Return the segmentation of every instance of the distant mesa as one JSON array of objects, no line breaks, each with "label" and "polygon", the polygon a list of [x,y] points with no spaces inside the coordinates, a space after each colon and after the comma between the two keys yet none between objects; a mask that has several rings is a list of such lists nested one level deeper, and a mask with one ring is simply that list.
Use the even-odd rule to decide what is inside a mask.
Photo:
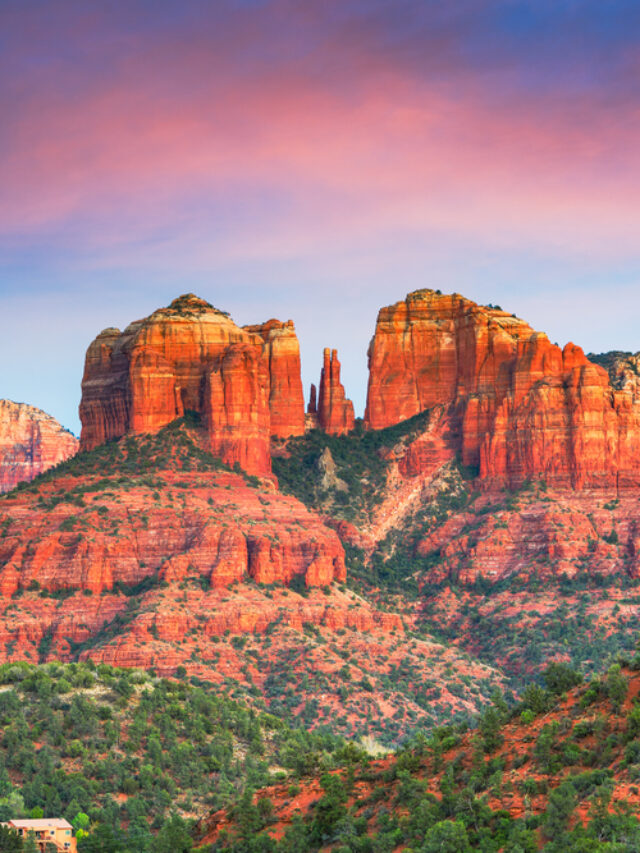
[{"label": "distant mesa", "polygon": [[3,399],[0,402],[0,492],[7,492],[22,482],[28,482],[41,473],[74,455],[78,448],[78,440],[74,435],[64,428],[51,416],[32,406]]}]

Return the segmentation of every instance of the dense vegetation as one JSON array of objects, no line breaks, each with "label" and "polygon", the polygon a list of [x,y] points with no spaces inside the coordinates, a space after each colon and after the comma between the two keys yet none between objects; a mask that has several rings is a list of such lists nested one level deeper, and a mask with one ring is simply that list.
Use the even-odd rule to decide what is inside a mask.
[{"label": "dense vegetation", "polygon": [[[178,853],[195,849],[193,838],[206,835],[207,821],[198,828],[189,817],[227,807],[231,826],[197,849],[211,853],[300,853],[326,848],[343,853],[376,853],[401,848],[422,853],[480,851],[487,853],[533,853],[541,847],[547,853],[631,853],[640,847],[640,823],[635,815],[640,801],[640,658],[611,665],[605,675],[584,684],[581,675],[562,664],[552,664],[545,673],[545,687],[530,685],[514,708],[497,695],[471,732],[465,724],[447,726],[418,736],[392,758],[377,760],[329,735],[293,731],[276,718],[212,694],[207,684],[157,679],[139,671],[84,664],[6,664],[0,667],[0,818],[62,814],[79,829],[79,851]],[[301,795],[301,810],[283,820],[291,800]],[[29,850],[15,845],[0,836],[0,849]]]},{"label": "dense vegetation", "polygon": [[[331,512],[336,517],[351,521],[363,521],[368,519],[372,509],[381,500],[389,462],[385,458],[398,443],[407,443],[414,439],[425,429],[431,415],[429,410],[391,427],[378,431],[366,430],[359,419],[355,429],[346,436],[329,435],[319,430],[313,430],[300,437],[280,442],[273,460],[273,468],[282,490],[290,493],[309,506]],[[320,458],[328,448],[336,468],[337,483],[323,487],[324,469]]]},{"label": "dense vegetation", "polygon": [[162,680],[138,670],[119,670],[101,664],[5,664],[0,667],[0,820],[28,816],[62,816],[80,826],[84,824],[88,832],[78,848],[83,851],[180,851],[176,838],[189,839],[187,818],[225,805],[246,788],[260,787],[278,779],[294,779],[320,768],[332,768],[344,749],[344,741],[330,734],[291,729],[279,719],[215,694],[207,683]]},{"label": "dense vegetation", "polygon": [[[629,662],[632,670],[613,664],[604,676],[582,685],[582,676],[561,663],[548,667],[544,686],[529,686],[518,705],[510,709],[500,697],[483,713],[476,731],[453,725],[434,731],[428,739],[421,735],[390,760],[374,761],[355,755],[347,769],[319,777],[320,791],[294,819],[283,818],[287,804],[265,796],[253,801],[242,797],[232,811],[233,830],[219,834],[211,850],[228,850],[237,853],[292,853],[328,849],[342,853],[375,853],[400,849],[422,853],[480,851],[484,853],[534,853],[541,848],[548,853],[633,853],[640,848],[640,821],[636,818],[640,796],[640,703],[638,697],[640,657]],[[278,842],[270,834],[274,828],[284,837]]]}]

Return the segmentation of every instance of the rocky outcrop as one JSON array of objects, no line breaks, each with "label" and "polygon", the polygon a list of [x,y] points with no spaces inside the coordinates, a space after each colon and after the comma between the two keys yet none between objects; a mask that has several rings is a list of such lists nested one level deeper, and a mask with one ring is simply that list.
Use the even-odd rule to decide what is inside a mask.
[{"label": "rocky outcrop", "polygon": [[450,404],[473,394],[503,396],[508,389],[510,372],[518,340],[528,340],[534,332],[525,322],[499,309],[480,306],[458,295],[443,295],[433,290],[420,290],[408,295],[405,300],[380,310],[374,337],[369,348],[369,380],[365,422],[368,427],[378,429],[392,425],[439,404]]},{"label": "rocky outcrop", "polygon": [[223,312],[189,293],[143,320],[132,323],[123,332],[110,328],[100,334],[87,350],[80,408],[82,449],[90,449],[106,441],[130,433],[155,432],[190,410],[202,415],[210,435],[211,449],[229,464],[238,463],[251,473],[264,474],[270,471],[269,436],[300,435],[304,430],[304,404],[300,374],[299,348],[293,324],[272,320],[261,326],[240,328]]},{"label": "rocky outcrop", "polygon": [[309,400],[307,408],[307,414],[313,415],[317,415],[317,390],[316,385],[312,383],[310,387],[310,391]]},{"label": "rocky outcrop", "polygon": [[[529,479],[541,477],[550,485],[579,488],[623,488],[640,484],[640,406],[634,403],[633,396],[612,390],[606,371],[588,362],[579,348],[569,345],[562,351],[543,340],[542,347],[536,342],[521,346],[511,390],[496,407],[488,430],[483,429],[477,418],[478,406],[470,403],[466,409],[463,426],[468,458],[478,449],[481,475],[492,482],[520,484]],[[536,360],[549,356],[548,373],[535,377]]]},{"label": "rocky outcrop", "polygon": [[325,447],[317,461],[317,466],[322,476],[320,483],[320,487],[324,492],[332,489],[343,492],[348,492],[348,486],[337,474],[337,467],[330,450],[329,447]]},{"label": "rocky outcrop", "polygon": [[599,355],[588,354],[589,360],[604,367],[608,372],[612,384],[616,389],[632,391],[636,395],[640,393],[640,353],[611,352]]},{"label": "rocky outcrop", "polygon": [[637,383],[629,377],[614,388],[605,369],[590,362],[579,348],[569,343],[563,350],[523,321],[494,306],[480,306],[456,294],[446,296],[430,289],[409,294],[405,300],[380,311],[374,337],[369,348],[370,373],[365,423],[376,430],[400,422],[428,408],[444,406],[447,437],[466,465],[474,467],[487,485],[515,487],[530,479],[542,479],[556,487],[621,489],[640,486],[640,396]]},{"label": "rocky outcrop", "polygon": [[307,431],[319,428],[317,408],[317,390],[316,385],[312,383],[310,387],[310,391],[309,400],[305,416],[305,431]]},{"label": "rocky outcrop", "polygon": [[0,399],[0,492],[11,491],[18,483],[31,481],[34,477],[74,455],[77,451],[78,441],[72,433],[65,429],[52,417],[39,409],[28,405]]},{"label": "rocky outcrop", "polygon": [[340,363],[337,357],[337,351],[325,348],[317,405],[317,415],[319,427],[325,432],[331,434],[344,434],[353,429],[355,424],[354,408],[352,402],[346,398],[344,388],[340,380]]}]

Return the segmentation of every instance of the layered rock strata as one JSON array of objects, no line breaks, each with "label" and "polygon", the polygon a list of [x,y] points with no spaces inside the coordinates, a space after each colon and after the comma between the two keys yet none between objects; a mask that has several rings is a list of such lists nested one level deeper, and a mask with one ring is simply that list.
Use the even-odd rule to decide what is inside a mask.
[{"label": "layered rock strata", "polygon": [[520,493],[516,504],[511,507],[501,504],[482,504],[482,497],[477,507],[453,515],[442,524],[430,530],[416,548],[416,560],[426,557],[433,559],[433,565],[425,574],[425,581],[436,584],[451,581],[463,585],[473,584],[479,578],[495,583],[517,575],[522,580],[592,577],[618,577],[640,578],[640,526],[638,522],[636,496],[626,495],[615,501],[598,500],[591,494],[574,494],[530,491]]},{"label": "layered rock strata", "polygon": [[86,356],[80,408],[82,449],[90,449],[106,441],[130,433],[155,432],[190,410],[202,415],[209,434],[211,450],[229,464],[238,463],[250,473],[270,473],[269,436],[300,435],[304,430],[304,403],[300,373],[299,347],[293,324],[272,320],[260,326],[238,327],[228,315],[189,293],[143,320],[132,323],[123,331],[107,328],[91,343]]},{"label": "layered rock strata", "polygon": [[[126,502],[103,495],[105,479],[96,476],[95,493],[90,477],[80,481],[59,479],[39,490],[40,502],[30,495],[18,496],[4,503],[0,515],[4,535],[0,539],[0,594],[6,598],[32,588],[58,592],[65,590],[92,591],[96,596],[120,586],[134,586],[152,578],[155,582],[181,582],[188,576],[205,579],[211,587],[222,588],[245,578],[263,584],[288,584],[297,577],[311,588],[345,580],[344,550],[336,533],[299,502],[272,490],[261,491],[248,486],[239,474],[186,472],[165,475],[151,487],[140,481],[126,490]],[[81,482],[84,497],[81,509],[69,499],[58,503],[59,488],[73,489]],[[112,488],[120,488],[115,477]]]},{"label": "layered rock strata", "polygon": [[541,478],[556,487],[622,489],[640,486],[640,392],[631,377],[613,386],[605,369],[588,361],[581,349],[569,343],[563,350],[518,318],[496,307],[480,306],[456,294],[446,296],[430,289],[410,293],[404,301],[380,310],[374,337],[369,348],[369,381],[365,424],[374,430],[390,426],[432,407],[445,407],[446,430],[463,462],[476,469],[487,485],[516,487],[529,479]]},{"label": "layered rock strata", "polygon": [[8,400],[0,400],[0,492],[9,491],[21,482],[31,481],[34,477],[74,455],[77,451],[78,441],[75,436],[59,424],[54,418],[37,408]]}]

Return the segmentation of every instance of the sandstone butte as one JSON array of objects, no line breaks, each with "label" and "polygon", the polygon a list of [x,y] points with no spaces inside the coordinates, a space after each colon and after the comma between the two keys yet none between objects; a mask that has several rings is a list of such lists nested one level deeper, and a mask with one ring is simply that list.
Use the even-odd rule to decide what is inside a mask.
[{"label": "sandstone butte", "polygon": [[404,465],[415,472],[441,451],[444,439],[451,454],[459,454],[464,464],[476,468],[485,488],[517,487],[532,479],[541,479],[554,488],[626,490],[640,486],[640,394],[636,364],[630,359],[620,367],[612,382],[606,370],[588,360],[580,348],[570,343],[562,349],[522,320],[496,307],[478,305],[458,294],[444,295],[429,289],[412,292],[404,300],[380,310],[369,350],[369,377],[365,424],[373,430],[391,426],[426,409],[438,410],[441,428],[432,439],[438,446],[435,451],[428,440],[416,446]]},{"label": "sandstone butte", "polygon": [[36,476],[72,456],[77,452],[78,440],[52,417],[39,409],[28,405],[0,399],[0,492],[10,491],[20,482],[30,481]]},{"label": "sandstone butte", "polygon": [[110,328],[100,333],[87,350],[80,407],[81,447],[84,451],[129,433],[153,433],[190,410],[201,415],[210,439],[209,449],[230,465],[237,463],[250,474],[270,473],[270,436],[283,437],[304,433],[304,402],[300,372],[299,346],[293,323],[271,320],[261,325],[238,327],[228,316],[192,294],[186,294],[142,320],[130,324],[123,332]]},{"label": "sandstone butte", "polygon": [[321,374],[318,397],[316,402],[316,386],[312,384],[308,409],[308,415],[314,416],[318,427],[328,434],[340,435],[347,433],[355,427],[355,415],[352,401],[346,398],[345,391],[340,379],[340,372],[341,366],[337,356],[337,351],[325,347],[323,355],[323,366]]}]

